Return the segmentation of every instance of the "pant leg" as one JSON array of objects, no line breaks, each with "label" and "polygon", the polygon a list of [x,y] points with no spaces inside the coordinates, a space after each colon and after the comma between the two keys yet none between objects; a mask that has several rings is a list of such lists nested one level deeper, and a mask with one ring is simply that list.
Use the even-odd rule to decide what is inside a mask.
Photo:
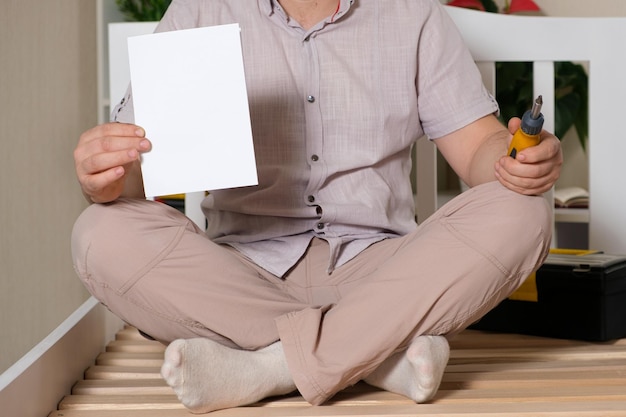
[{"label": "pant leg", "polygon": [[412,339],[423,334],[450,334],[460,331],[486,313],[517,288],[530,272],[538,268],[548,251],[552,230],[548,205],[542,197],[526,197],[510,191],[495,182],[473,188],[443,207],[414,232],[402,238],[390,239],[374,245],[344,267],[333,273],[340,274],[350,271],[340,286],[341,299],[331,308],[308,308],[278,317],[277,323],[291,372],[302,395],[313,404],[320,404],[337,392],[365,377],[394,352],[406,348]]},{"label": "pant leg", "polygon": [[176,210],[163,204],[145,200],[122,200],[106,205],[95,204],[88,207],[75,224],[72,237],[72,247],[75,269],[89,291],[119,317],[160,341],[168,342],[178,338],[207,337],[229,346],[253,349],[269,345],[279,339],[274,318],[288,312],[304,309],[305,305],[281,289],[281,280],[261,271],[234,250],[214,243],[186,217]]}]

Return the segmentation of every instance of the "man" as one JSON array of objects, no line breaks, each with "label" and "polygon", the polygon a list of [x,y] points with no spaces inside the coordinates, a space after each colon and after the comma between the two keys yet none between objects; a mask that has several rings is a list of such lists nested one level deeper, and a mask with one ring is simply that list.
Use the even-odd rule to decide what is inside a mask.
[{"label": "man", "polygon": [[[157,339],[169,344],[161,374],[191,411],[204,412],[251,403],[267,397],[297,390],[312,404],[320,404],[344,388],[361,380],[422,402],[432,398],[438,388],[450,351],[446,339],[481,317],[515,289],[543,261],[550,242],[551,225],[548,205],[539,195],[549,189],[558,178],[562,157],[558,139],[543,131],[540,145],[521,151],[515,159],[506,156],[507,145],[520,120],[511,121],[508,131],[496,120],[497,104],[484,88],[474,64],[453,24],[436,0],[390,2],[367,0],[259,0],[253,2],[174,0],[157,30],[164,31],[237,22],[240,26],[259,181],[259,186],[212,191],[202,204],[209,223],[206,235],[174,209],[143,199],[139,155],[150,150],[149,133],[133,124],[131,92],[113,112],[114,122],[84,132],[75,151],[76,170],[84,194],[93,203],[76,222],[72,242],[76,270],[90,291],[117,315]],[[471,188],[416,226],[409,177],[411,146],[424,133],[432,139],[451,166]]]}]

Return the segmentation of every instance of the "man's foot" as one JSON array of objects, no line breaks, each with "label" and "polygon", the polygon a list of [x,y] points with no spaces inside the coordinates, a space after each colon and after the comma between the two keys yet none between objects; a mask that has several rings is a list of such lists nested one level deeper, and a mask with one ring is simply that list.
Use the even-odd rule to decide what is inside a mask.
[{"label": "man's foot", "polygon": [[199,338],[186,340],[177,340],[171,343],[166,350],[161,373],[168,385],[172,387],[183,405],[195,413],[204,413],[220,409],[234,407],[253,403],[270,396],[287,394],[295,390],[296,388],[287,366],[282,344],[278,342],[258,351],[247,351],[228,348],[208,339]]},{"label": "man's foot", "polygon": [[420,336],[415,339],[406,351],[397,353],[386,360],[372,373],[364,380],[369,384],[382,389],[406,396],[418,403],[422,403],[432,399],[438,389],[449,358],[449,345],[444,336]]}]

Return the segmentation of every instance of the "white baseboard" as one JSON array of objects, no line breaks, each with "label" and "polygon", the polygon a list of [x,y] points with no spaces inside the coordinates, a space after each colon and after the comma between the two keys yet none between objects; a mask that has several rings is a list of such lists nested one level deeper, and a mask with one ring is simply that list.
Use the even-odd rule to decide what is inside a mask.
[{"label": "white baseboard", "polygon": [[26,417],[44,417],[56,408],[59,401],[70,392],[71,387],[77,380],[81,379],[86,368],[94,363],[95,358],[122,327],[123,323],[92,297],[85,302],[58,327],[22,358],[0,376],[0,408],[2,415]]}]

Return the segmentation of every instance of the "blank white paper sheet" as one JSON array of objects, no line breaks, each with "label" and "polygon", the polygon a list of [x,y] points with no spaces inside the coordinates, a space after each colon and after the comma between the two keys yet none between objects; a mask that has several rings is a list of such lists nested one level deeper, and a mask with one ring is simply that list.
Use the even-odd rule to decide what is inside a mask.
[{"label": "blank white paper sheet", "polygon": [[244,73],[239,24],[225,25],[136,36],[128,39],[130,73],[134,104],[135,123],[143,127],[153,146],[151,151],[142,155],[142,172],[146,197],[255,185],[258,183]]}]

